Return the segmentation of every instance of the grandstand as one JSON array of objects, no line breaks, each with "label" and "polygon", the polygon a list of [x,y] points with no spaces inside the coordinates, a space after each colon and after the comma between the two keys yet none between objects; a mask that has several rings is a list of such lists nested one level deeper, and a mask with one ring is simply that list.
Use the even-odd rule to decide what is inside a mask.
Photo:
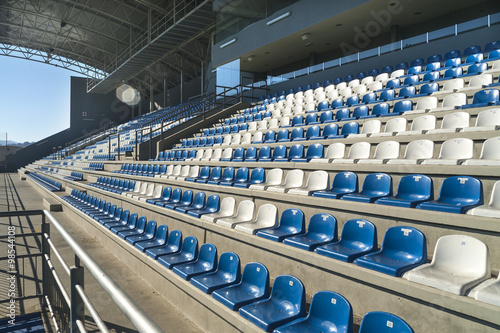
[{"label": "grandstand", "polygon": [[[33,156],[33,148],[6,157],[15,172],[4,176],[8,212],[0,212],[1,222],[16,227],[28,249],[27,237],[35,237],[31,252],[19,256],[17,266],[33,273],[35,295],[28,296],[26,287],[18,296],[18,318],[24,327],[42,325],[28,322],[41,316],[46,331],[108,331],[175,332],[493,332],[500,330],[500,223],[500,5],[493,1],[284,1],[172,1],[154,2],[137,0],[119,4],[118,9],[130,13],[130,36],[146,36],[116,52],[120,65],[87,55],[81,61],[94,68],[82,93],[82,80],[72,81],[72,116],[82,113],[82,106],[102,107],[103,118],[94,120],[83,137],[74,117],[71,129],[39,143],[41,156]],[[130,116],[99,129],[99,120],[108,119],[109,100],[124,81],[148,98],[131,108]],[[114,1],[103,1],[101,7],[74,4],[78,11],[115,24],[119,17],[109,14]],[[160,73],[166,67],[169,74],[153,83],[150,72]],[[63,25],[83,24],[70,19]],[[104,52],[111,49],[107,43],[101,43]],[[9,323],[0,321],[0,331]]]}]

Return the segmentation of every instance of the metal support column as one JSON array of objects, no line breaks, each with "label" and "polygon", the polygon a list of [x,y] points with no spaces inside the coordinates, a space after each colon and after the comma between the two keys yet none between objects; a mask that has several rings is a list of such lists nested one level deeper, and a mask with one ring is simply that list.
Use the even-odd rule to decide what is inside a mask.
[{"label": "metal support column", "polygon": [[[50,246],[47,239],[46,235],[50,237],[50,224],[47,223],[45,215],[42,215],[41,234],[42,232],[41,243],[42,265],[42,285],[43,295],[51,295],[50,289],[52,287],[50,283],[48,283],[49,279],[48,278],[51,274],[50,269],[45,259],[46,258],[50,258]],[[42,299],[45,301],[45,298]]]},{"label": "metal support column", "polygon": [[70,314],[70,333],[77,333],[81,332],[79,326],[83,326],[85,321],[85,306],[83,300],[76,287],[79,286],[84,289],[84,268],[82,267],[72,266],[70,269],[70,295],[71,299]]}]

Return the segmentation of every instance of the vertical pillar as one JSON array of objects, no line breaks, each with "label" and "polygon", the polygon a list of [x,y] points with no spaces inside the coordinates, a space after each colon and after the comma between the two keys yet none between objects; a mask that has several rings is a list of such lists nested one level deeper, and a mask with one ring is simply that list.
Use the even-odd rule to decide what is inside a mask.
[{"label": "vertical pillar", "polygon": [[181,62],[180,83],[180,103],[184,102],[183,101],[183,90],[184,80],[183,63],[182,59],[181,57]]},{"label": "vertical pillar", "polygon": [[46,222],[46,218],[44,214],[42,215],[41,234],[42,232],[41,243],[42,265],[42,291],[44,296],[49,296],[50,298],[52,285],[47,279],[52,278],[50,269],[46,260],[46,258],[50,258],[50,247],[46,238],[44,234],[50,236],[50,225]]},{"label": "vertical pillar", "polygon": [[70,269],[70,297],[71,301],[70,312],[70,333],[79,333],[80,329],[78,328],[77,321],[85,322],[85,306],[81,297],[76,288],[77,285],[84,287],[84,271],[83,267],[72,266]]},{"label": "vertical pillar", "polygon": [[154,91],[153,82],[152,84],[153,79],[151,77],[150,86],[150,108],[149,112],[152,112],[154,109]]},{"label": "vertical pillar", "polygon": [[205,61],[201,60],[201,89],[200,94],[203,95],[204,91],[204,62]]}]

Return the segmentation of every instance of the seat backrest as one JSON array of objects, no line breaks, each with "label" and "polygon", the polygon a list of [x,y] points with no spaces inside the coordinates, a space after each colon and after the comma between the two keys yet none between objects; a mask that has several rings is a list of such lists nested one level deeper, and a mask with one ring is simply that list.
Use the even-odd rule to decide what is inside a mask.
[{"label": "seat backrest", "polygon": [[230,216],[234,214],[235,203],[235,199],[232,197],[226,197],[222,199],[220,206],[220,214],[224,215],[225,216]]},{"label": "seat backrest", "polygon": [[414,333],[413,329],[404,321],[397,316],[386,312],[382,312],[374,311],[365,314],[362,320],[359,331],[358,333],[371,333],[375,332],[380,333]]},{"label": "seat backrest", "polygon": [[344,244],[354,244],[358,248],[362,246],[368,247],[372,247],[376,249],[377,245],[377,230],[375,225],[371,222],[367,220],[361,219],[352,219],[345,222],[342,229],[340,242]]},{"label": "seat backrest", "polygon": [[344,296],[332,291],[320,291],[313,295],[307,319],[321,323],[332,323],[335,327],[337,332],[352,332],[353,326],[353,311],[351,305]]},{"label": "seat backrest", "polygon": [[308,128],[306,132],[305,137],[308,139],[312,137],[318,137],[320,133],[320,127],[316,125]]},{"label": "seat backrest", "polygon": [[381,129],[381,124],[380,120],[373,119],[373,120],[366,121],[362,126],[360,133],[362,134],[375,133],[379,133]]},{"label": "seat backrest", "polygon": [[223,169],[222,176],[221,178],[225,180],[230,180],[234,179],[235,172],[234,167],[227,167]]},{"label": "seat backrest", "polygon": [[304,131],[303,127],[299,127],[295,128],[291,131],[290,140],[293,141],[294,139],[303,138],[304,136]]},{"label": "seat backrest", "polygon": [[282,183],[283,175],[283,170],[279,168],[275,168],[270,170],[269,170],[266,179],[267,177],[266,184],[269,185],[278,185]]},{"label": "seat backrest", "polygon": [[271,204],[264,204],[259,207],[259,208],[257,212],[255,222],[260,224],[269,225],[275,225],[278,217],[278,211],[275,205]]},{"label": "seat backrest", "polygon": [[492,102],[499,101],[500,95],[499,90],[497,89],[485,89],[487,90],[482,90],[477,92],[474,94],[472,104],[483,103],[487,103]]},{"label": "seat backrest", "polygon": [[342,135],[357,134],[358,132],[359,125],[357,122],[353,121],[354,122],[349,122],[342,125],[341,134]]},{"label": "seat backrest", "polygon": [[261,296],[268,297],[270,290],[270,282],[268,269],[262,263],[256,262],[251,262],[246,264],[243,271],[241,281],[241,287],[249,292],[256,297]]},{"label": "seat backrest", "polygon": [[204,267],[208,269],[209,269],[213,267],[217,264],[217,249],[214,244],[209,243],[205,243],[200,247],[197,260],[198,263],[202,263],[208,266],[209,267]]},{"label": "seat backrest", "polygon": [[360,159],[369,158],[370,154],[370,144],[367,142],[355,142],[350,148],[347,158],[350,159]]},{"label": "seat backrest", "polygon": [[384,101],[392,99],[395,97],[395,93],[394,89],[388,89],[390,90],[385,90],[380,93],[379,98],[380,101]]},{"label": "seat backrest", "polygon": [[412,175],[407,175],[402,177],[399,182],[396,197],[406,199],[417,198],[417,195],[420,200],[433,200],[433,183],[431,178],[425,175],[417,174]]},{"label": "seat backrest", "polygon": [[366,176],[363,182],[362,188],[360,193],[375,193],[379,194],[392,195],[392,178],[388,175],[384,173],[373,173]]},{"label": "seat backrest", "polygon": [[275,147],[274,147],[272,155],[273,158],[278,158],[287,156],[286,155],[287,147],[284,145],[279,145]]},{"label": "seat backrest", "polygon": [[181,202],[186,203],[191,203],[193,199],[193,191],[191,190],[187,190],[183,192]]},{"label": "seat backrest", "polygon": [[327,172],[322,170],[317,170],[319,171],[314,171],[310,173],[307,179],[305,187],[307,189],[311,189],[316,190],[325,189],[328,187],[329,183],[329,176]]},{"label": "seat backrest", "polygon": [[500,125],[500,111],[499,107],[494,109],[486,110],[480,112],[476,120],[476,127],[496,125]]},{"label": "seat backrest", "polygon": [[199,191],[201,192],[197,192],[194,196],[193,203],[194,206],[204,206],[206,198],[206,196],[205,192]]},{"label": "seat backrest", "polygon": [[460,276],[470,276],[481,277],[486,276],[490,277],[490,270],[489,253],[487,245],[481,241],[473,237],[465,235],[446,235],[438,239],[435,248],[433,258],[431,263],[436,269]]},{"label": "seat backrest", "polygon": [[281,215],[279,222],[279,227],[283,227],[289,229],[293,229],[297,232],[302,232],[305,228],[305,217],[303,211],[297,208],[290,208],[284,210]]},{"label": "seat backrest", "polygon": [[260,167],[258,168],[253,169],[250,175],[250,182],[255,183],[253,184],[260,183],[264,183],[265,181],[265,172],[264,168]]},{"label": "seat backrest", "polygon": [[458,138],[452,139],[447,140],[442,144],[439,156],[439,159],[471,159],[473,156],[473,150],[474,144],[471,139],[463,138]]},{"label": "seat backrest", "polygon": [[[306,158],[310,159],[315,158],[322,158],[324,153],[324,146],[321,144],[317,143],[317,144],[310,145],[307,149]],[[319,132],[319,128],[318,126],[318,130]]]},{"label": "seat backrest", "polygon": [[245,154],[245,158],[256,158],[257,154],[257,150],[256,147],[250,147],[246,149]]},{"label": "seat backrest", "polygon": [[499,160],[500,158],[500,137],[494,137],[486,140],[483,144],[481,152],[480,159]]},{"label": "seat backrest", "polygon": [[335,115],[335,119],[340,120],[344,119],[349,117],[349,112],[350,112],[349,108],[344,108],[336,111]]},{"label": "seat backrest", "polygon": [[494,207],[498,209],[500,209],[500,181],[497,181],[493,186],[493,188],[491,194],[490,200],[488,205]]},{"label": "seat backrest", "polygon": [[[357,118],[360,117],[367,116],[369,111],[368,106],[364,105],[363,106],[359,106],[355,108],[354,109],[352,116]],[[365,97],[363,97],[363,101],[365,101]],[[367,96],[366,94],[365,96]],[[368,100],[368,97],[367,98]]]},{"label": "seat backrest", "polygon": [[425,97],[418,100],[416,106],[416,110],[425,110],[430,109],[437,108],[438,103],[438,99],[437,98],[432,96],[433,97]]},{"label": "seat backrest", "polygon": [[[469,87],[481,88],[482,86],[491,84],[493,82],[493,78],[491,74],[480,74],[482,75],[477,75],[472,77],[469,82]],[[473,65],[469,67],[474,67],[477,65]],[[486,65],[487,68],[487,64],[482,64]]]},{"label": "seat backrest", "polygon": [[399,157],[399,154],[400,146],[399,142],[393,141],[385,141],[380,143],[376,146],[374,155],[374,159],[395,159]]},{"label": "seat backrest", "polygon": [[219,195],[215,194],[211,194],[213,195],[208,196],[206,200],[206,208],[209,209],[216,211],[219,211],[220,207],[220,199]]},{"label": "seat backrest", "polygon": [[231,159],[233,155],[233,148],[225,148],[223,152],[221,158],[226,159]]},{"label": "seat backrest", "polygon": [[234,281],[238,281],[241,275],[240,268],[240,259],[236,253],[232,252],[225,252],[221,254],[218,262],[217,271],[220,274],[224,275],[224,279]]},{"label": "seat backrest", "polygon": [[146,226],[145,229],[145,234],[150,237],[153,237],[156,231],[157,223],[157,222],[153,220],[149,220],[151,221],[148,221]]},{"label": "seat backrest", "polygon": [[249,174],[249,169],[245,167],[243,167],[238,169],[237,168],[234,179],[237,180],[241,181],[245,181],[248,180]]},{"label": "seat backrest", "polygon": [[290,275],[279,275],[274,281],[271,293],[271,301],[274,303],[275,307],[281,311],[286,310],[286,313],[291,314],[305,314],[305,287],[299,279]]},{"label": "seat backrest", "polygon": [[252,142],[261,142],[263,139],[263,133],[261,132],[255,132],[253,135]]},{"label": "seat backrest", "polygon": [[176,188],[172,193],[171,198],[170,200],[175,202],[180,201],[180,200],[182,196],[182,190],[180,188]]},{"label": "seat backrest", "polygon": [[321,235],[325,236],[329,240],[337,240],[337,222],[335,217],[330,214],[326,213],[319,213],[311,216],[308,226],[307,233],[308,236]]},{"label": "seat backrest", "polygon": [[344,172],[340,172],[335,175],[332,185],[332,190],[335,190],[341,192],[349,193],[354,192],[358,192],[358,179],[357,174],[349,171]]},{"label": "seat backrest", "polygon": [[291,146],[288,153],[288,157],[291,158],[302,158],[304,154],[304,148],[302,144],[297,144],[292,146]]},{"label": "seat backrest", "polygon": [[192,236],[188,236],[183,240],[182,244],[182,248],[180,252],[184,253],[185,254],[191,254],[194,259],[197,255],[198,251],[198,241],[196,237]]},{"label": "seat backrest", "polygon": [[389,111],[389,104],[387,103],[381,103],[373,106],[371,115],[378,115],[387,114]]},{"label": "seat backrest", "polygon": [[325,157],[326,158],[328,159],[343,158],[345,154],[345,144],[336,142],[329,145],[326,152]]},{"label": "seat backrest", "polygon": [[323,132],[322,135],[326,137],[333,135],[338,135],[338,125],[336,124],[329,124],[323,128]]},{"label": "seat backrest", "polygon": [[275,137],[275,131],[271,130],[269,131],[267,131],[264,136],[264,141],[267,142],[273,141],[274,143]]},{"label": "seat backrest", "polygon": [[237,217],[244,220],[250,220],[253,218],[255,205],[253,201],[248,200],[244,200],[239,203],[236,214]]},{"label": "seat backrest", "polygon": [[393,118],[389,120],[388,120],[385,126],[385,132],[388,133],[401,132],[406,131],[407,123],[407,119],[405,118]]},{"label": "seat backrest", "polygon": [[413,102],[410,100],[403,100],[395,103],[393,107],[393,113],[397,113],[402,112],[411,111],[413,107]]},{"label": "seat backrest", "polygon": [[304,171],[300,169],[295,169],[287,172],[284,183],[284,186],[289,187],[298,187],[302,186],[303,182],[304,175]]},{"label": "seat backrest", "polygon": [[208,178],[210,174],[210,167],[208,166],[203,166],[200,171],[198,177],[201,178]]},{"label": "seat backrest", "polygon": [[187,177],[189,174],[190,169],[190,165],[183,165],[181,169],[180,176],[185,177]]},{"label": "seat backrest", "polygon": [[473,177],[467,176],[452,176],[454,177],[449,177],[444,180],[441,186],[438,201],[446,203],[452,203],[456,205],[459,202],[470,204],[483,204],[483,193],[481,181]]},{"label": "seat backrest", "polygon": [[436,117],[433,115],[422,115],[424,116],[415,117],[417,118],[413,119],[411,127],[411,131],[420,131],[425,130],[434,129],[436,125]]},{"label": "seat backrest", "polygon": [[412,227],[404,226],[397,226],[395,227],[390,227],[385,233],[381,249],[381,251],[384,255],[392,258],[393,259],[405,261],[412,261],[412,262],[427,258],[426,241],[425,235],[420,231]]},{"label": "seat backrest", "polygon": [[469,127],[469,122],[470,116],[468,112],[453,112],[455,113],[448,114],[444,117],[442,121],[441,128],[446,129],[453,129],[460,128]]}]

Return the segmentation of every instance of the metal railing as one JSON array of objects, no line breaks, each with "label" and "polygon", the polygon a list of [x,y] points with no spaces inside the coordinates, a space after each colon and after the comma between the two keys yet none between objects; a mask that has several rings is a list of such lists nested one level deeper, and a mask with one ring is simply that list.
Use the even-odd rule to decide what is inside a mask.
[{"label": "metal railing", "polygon": [[[16,217],[41,216],[41,232],[37,233],[23,234],[23,236],[41,236],[40,252],[16,257],[16,260],[31,257],[41,258],[42,272],[42,294],[32,295],[22,295],[15,300],[22,300],[37,297],[41,297],[48,309],[55,328],[57,332],[87,332],[85,326],[85,315],[86,309],[101,332],[109,332],[108,328],[85,291],[84,276],[85,268],[92,275],[111,299],[139,332],[149,333],[164,332],[135,302],[99,265],[75,240],[53,216],[50,212],[43,210],[32,210],[30,211],[0,212],[0,217]],[[68,265],[52,241],[50,235],[51,226],[55,229],[75,254],[73,266]],[[66,291],[60,273],[69,277],[69,292]],[[53,256],[59,261],[63,272],[58,272],[52,263]],[[0,299],[0,304],[7,301]],[[5,261],[8,257],[0,259]]]}]

